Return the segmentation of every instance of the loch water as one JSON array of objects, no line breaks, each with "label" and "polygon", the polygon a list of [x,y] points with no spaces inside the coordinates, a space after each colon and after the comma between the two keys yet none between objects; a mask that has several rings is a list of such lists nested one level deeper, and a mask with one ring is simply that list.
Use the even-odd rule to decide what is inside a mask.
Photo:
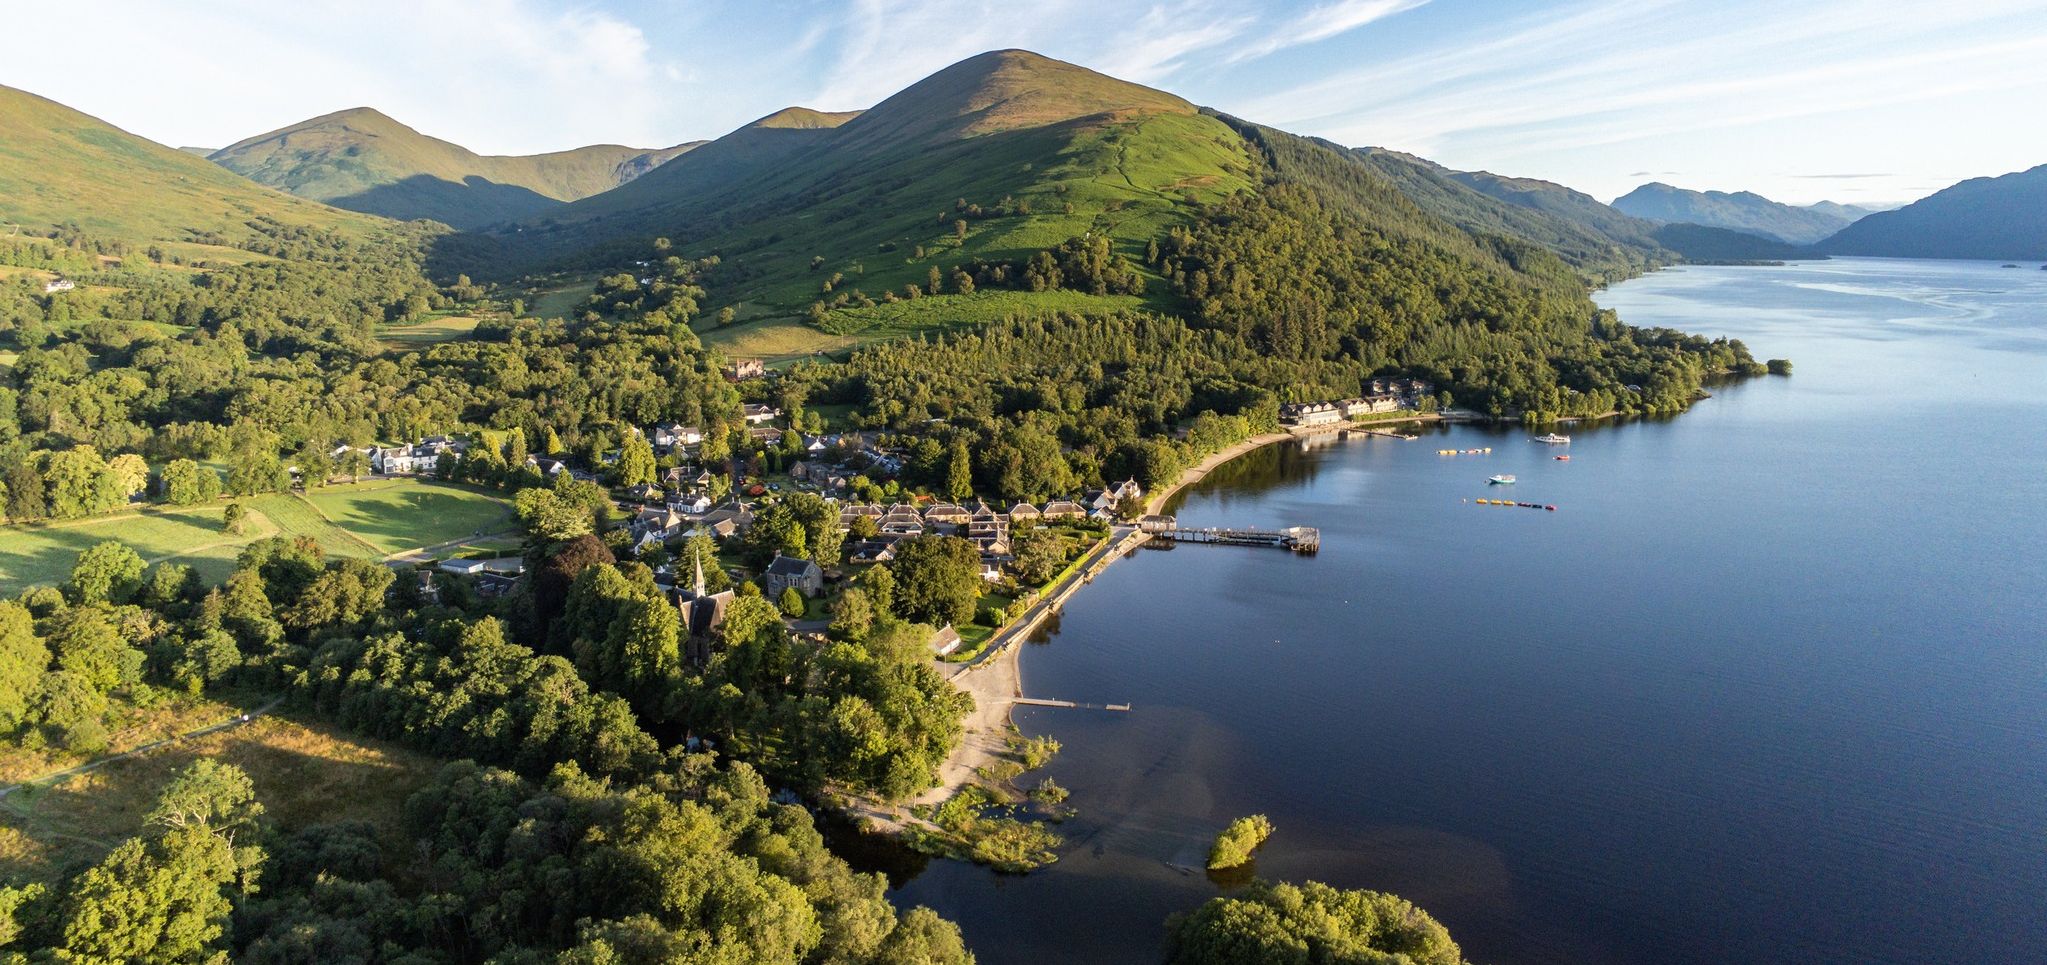
[{"label": "loch water", "polygon": [[[1134,706],[1132,713],[1020,707],[1018,725],[1064,744],[1047,773],[1074,794],[1060,862],[1024,877],[935,860],[901,873],[892,896],[956,919],[984,964],[1158,961],[1165,918],[1229,889],[1198,870],[1214,833],[1237,815],[1268,814],[1278,831],[1255,859],[1258,876],[1394,891],[1441,919],[1476,963],[2047,962],[2047,271],[1982,263],[1854,259],[1765,267],[1692,267],[1660,271],[1597,295],[1630,322],[1743,339],[1758,358],[1792,358],[1795,374],[1729,383],[1681,417],[1568,426],[1569,448],[1536,444],[1524,428],[1437,427],[1415,441],[1355,437],[1269,447],[1225,466],[1182,496],[1179,517],[1196,525],[1314,525],[1324,534],[1319,556],[1211,545],[1142,550],[1103,573],[1020,658],[1027,695]],[[1512,495],[1557,511],[1482,506],[1493,473],[1516,474]]]}]

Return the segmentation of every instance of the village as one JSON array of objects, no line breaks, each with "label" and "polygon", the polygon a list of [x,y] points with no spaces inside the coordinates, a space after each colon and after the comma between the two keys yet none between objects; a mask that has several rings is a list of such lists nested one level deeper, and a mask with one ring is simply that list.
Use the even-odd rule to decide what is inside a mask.
[{"label": "village", "polygon": [[[905,489],[898,481],[908,457],[901,449],[882,445],[874,432],[805,433],[794,430],[782,410],[763,403],[743,403],[739,413],[749,451],[735,450],[728,470],[702,458],[706,436],[699,426],[667,423],[629,429],[633,442],[644,441],[657,460],[656,481],[620,485],[619,451],[602,452],[594,462],[566,453],[529,454],[523,463],[538,482],[551,485],[559,477],[606,487],[617,524],[602,536],[620,558],[644,562],[680,611],[690,653],[701,660],[734,595],[755,590],[771,601],[802,598],[802,609],[786,608],[787,623],[796,632],[820,633],[829,625],[833,602],[866,569],[892,561],[903,542],[927,535],[957,537],[973,547],[984,596],[971,625],[936,627],[930,644],[934,659],[968,660],[1069,565],[1097,549],[1121,527],[1127,532],[1143,517],[1146,492],[1135,478],[1049,500],[992,506],[984,500],[954,501]],[[832,509],[842,543],[830,560],[778,553],[763,562],[748,559],[747,537],[761,513],[801,493],[824,500]],[[434,434],[403,445],[335,449],[335,466],[357,465],[376,476],[454,478],[477,440]],[[520,555],[438,560],[432,570],[442,579],[465,579],[485,598],[513,591],[526,566]],[[1019,572],[1015,538],[1024,532],[1057,535],[1060,566]],[[726,368],[734,382],[770,377],[756,360],[742,360]],[[717,550],[710,559],[689,549],[707,545]]]}]

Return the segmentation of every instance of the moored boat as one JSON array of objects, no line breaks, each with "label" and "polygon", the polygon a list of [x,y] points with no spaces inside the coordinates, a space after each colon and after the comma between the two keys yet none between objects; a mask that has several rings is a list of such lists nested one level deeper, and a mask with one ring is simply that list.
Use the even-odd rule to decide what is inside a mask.
[{"label": "moored boat", "polygon": [[1509,474],[1500,474],[1489,477],[1488,483],[1498,485],[1514,484],[1516,481],[1516,477]]},{"label": "moored boat", "polygon": [[1533,437],[1533,441],[1555,445],[1567,445],[1571,443],[1571,436],[1554,433],[1548,433],[1540,436]]}]

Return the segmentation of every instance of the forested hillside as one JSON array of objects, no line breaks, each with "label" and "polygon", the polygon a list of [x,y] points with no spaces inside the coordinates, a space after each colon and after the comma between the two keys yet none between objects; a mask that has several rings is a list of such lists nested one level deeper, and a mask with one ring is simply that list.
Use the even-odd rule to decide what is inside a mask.
[{"label": "forested hillside", "polygon": [[696,141],[658,150],[601,144],[533,156],[480,156],[460,146],[421,134],[373,109],[357,108],[321,116],[250,138],[209,154],[209,159],[256,182],[343,208],[402,220],[429,219],[463,229],[534,216],[567,202],[604,192],[636,178],[698,145]]},{"label": "forested hillside", "polygon": [[1897,257],[2047,260],[2047,164],[2021,172],[1967,180],[1899,209],[1868,215],[1817,245],[1820,250],[1835,254]]},{"label": "forested hillside", "polygon": [[1554,183],[1536,179],[1504,177],[1486,172],[1456,172],[1421,158],[1377,148],[1355,150],[1427,212],[1471,231],[1509,235],[1551,249],[1596,282],[1614,282],[1662,265],[1681,261],[1704,262],[1769,261],[1810,255],[1795,246],[1753,234],[1693,224],[1662,224],[1627,215],[1589,196]]}]

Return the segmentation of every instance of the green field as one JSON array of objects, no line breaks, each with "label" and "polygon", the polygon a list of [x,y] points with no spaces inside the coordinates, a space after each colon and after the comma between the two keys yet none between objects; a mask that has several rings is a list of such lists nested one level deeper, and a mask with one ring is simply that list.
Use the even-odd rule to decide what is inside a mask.
[{"label": "green field", "polygon": [[394,350],[421,349],[437,343],[468,338],[480,320],[472,316],[460,315],[448,315],[425,319],[415,322],[380,326],[379,332],[380,342]]},{"label": "green field", "polygon": [[192,566],[210,581],[224,578],[233,568],[233,560],[243,545],[256,539],[278,534],[281,529],[259,509],[253,516],[248,531],[240,537],[221,533],[222,505],[112,515],[83,520],[31,525],[16,524],[0,527],[0,591],[9,594],[31,585],[54,585],[65,581],[78,553],[107,539],[120,539],[148,561],[175,560]]},{"label": "green field", "polygon": [[701,340],[733,357],[754,357],[773,362],[821,354],[837,354],[867,343],[919,334],[936,335],[975,328],[1007,317],[1035,315],[1050,312],[1097,313],[1144,307],[1145,299],[1134,296],[1099,296],[1064,290],[1037,293],[997,289],[978,291],[971,295],[944,295],[832,312],[824,330],[797,317],[763,318],[722,327],[700,322],[698,329]]},{"label": "green field", "polygon": [[536,291],[526,299],[526,316],[539,318],[567,318],[589,299],[595,288],[595,280],[586,280],[558,288]]},{"label": "green field", "polygon": [[304,498],[348,535],[372,545],[385,555],[515,528],[508,505],[498,497],[458,487],[405,480],[380,480],[313,490]]},{"label": "green field", "polygon": [[222,579],[231,571],[238,552],[248,542],[275,535],[310,536],[332,557],[373,558],[512,528],[508,508],[500,498],[454,486],[411,480],[380,480],[315,490],[310,495],[272,494],[250,499],[252,526],[239,537],[220,532],[224,503],[209,506],[130,512],[75,521],[0,526],[0,593],[11,594],[30,585],[57,585],[65,580],[78,553],[102,541],[117,538],[150,562],[173,561],[193,566],[208,582]]}]

